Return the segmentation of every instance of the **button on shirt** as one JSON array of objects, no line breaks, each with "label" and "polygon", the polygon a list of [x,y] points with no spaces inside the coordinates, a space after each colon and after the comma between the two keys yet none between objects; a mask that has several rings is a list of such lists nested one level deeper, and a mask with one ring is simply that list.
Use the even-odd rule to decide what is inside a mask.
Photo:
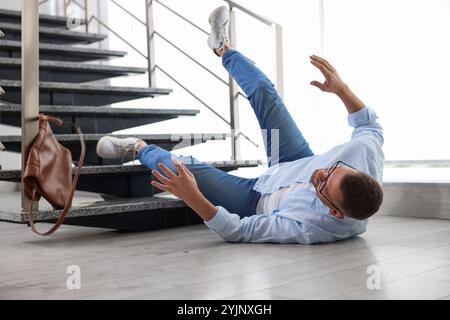
[{"label": "button on shirt", "polygon": [[[341,220],[330,215],[329,208],[322,203],[313,188],[297,188],[286,194],[278,210],[257,214],[242,218],[223,207],[217,205],[218,211],[214,217],[205,223],[209,228],[219,234],[224,240],[234,242],[268,242],[309,244],[331,242],[344,239],[361,234],[366,231],[368,220],[357,220],[346,217]],[[382,128],[377,121],[378,117],[371,108],[367,107],[348,115],[348,124],[354,128],[350,141],[335,147],[326,153],[279,164],[274,165],[265,171],[252,188],[261,194],[261,198],[297,183],[304,184],[310,184],[311,175],[316,169],[328,168],[335,162],[340,160],[371,176],[381,184],[382,180],[384,157],[382,146],[384,141]]]}]

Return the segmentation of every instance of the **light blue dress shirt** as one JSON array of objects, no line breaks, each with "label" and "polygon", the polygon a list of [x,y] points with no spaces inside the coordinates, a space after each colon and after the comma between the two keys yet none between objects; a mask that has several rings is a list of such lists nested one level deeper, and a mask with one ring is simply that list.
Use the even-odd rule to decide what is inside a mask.
[{"label": "light blue dress shirt", "polygon": [[[304,188],[291,193],[278,211],[241,218],[218,205],[218,211],[214,217],[205,223],[212,230],[219,234],[224,240],[234,242],[269,242],[311,244],[331,242],[344,239],[364,233],[367,228],[368,220],[362,221],[346,217],[342,220],[333,217],[312,188]],[[350,141],[335,147],[326,153],[272,166],[258,179],[253,188],[263,195],[268,194],[297,182],[304,183],[310,183],[311,174],[317,169],[330,167],[336,161],[340,160],[371,176],[381,184],[383,171],[384,157],[382,146],[384,141],[382,128],[377,121],[378,117],[371,108],[367,107],[348,115],[348,123],[354,130]]]}]

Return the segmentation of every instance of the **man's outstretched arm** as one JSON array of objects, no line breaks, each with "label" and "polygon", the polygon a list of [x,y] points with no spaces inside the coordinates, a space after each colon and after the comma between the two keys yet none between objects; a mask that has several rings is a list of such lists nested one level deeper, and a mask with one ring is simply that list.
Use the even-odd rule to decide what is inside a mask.
[{"label": "man's outstretched arm", "polygon": [[322,83],[318,81],[312,81],[311,85],[318,87],[322,91],[336,94],[342,101],[346,107],[349,114],[359,111],[365,107],[364,103],[354,94],[347,84],[343,82],[338,73],[336,69],[326,60],[313,54],[310,58],[312,64],[318,68],[325,77],[325,81]]},{"label": "man's outstretched arm", "polygon": [[374,111],[366,107],[364,103],[358,98],[344,81],[340,77],[337,71],[329,62],[322,58],[314,55],[310,57],[312,64],[318,68],[324,76],[325,80],[323,83],[318,81],[311,81],[311,85],[318,87],[322,91],[336,94],[343,102],[349,114],[348,119],[350,126],[354,127],[355,129],[352,135],[352,139],[361,138],[368,141],[371,140],[375,141],[380,148],[384,141],[382,128],[377,121],[377,116]]}]

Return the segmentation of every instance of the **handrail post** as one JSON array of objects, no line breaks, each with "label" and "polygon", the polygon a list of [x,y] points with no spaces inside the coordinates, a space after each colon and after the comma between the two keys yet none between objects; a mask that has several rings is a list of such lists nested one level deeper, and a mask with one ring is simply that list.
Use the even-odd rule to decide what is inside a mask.
[{"label": "handrail post", "polygon": [[[21,21],[22,45],[22,73],[21,77],[22,97],[21,128],[22,132],[21,139],[22,171],[22,180],[27,158],[29,148],[38,131],[39,101],[39,13],[39,0],[22,0],[22,17]],[[25,196],[24,185],[22,182],[21,187],[21,207],[23,211],[28,210],[31,201]]]},{"label": "handrail post", "polygon": [[85,17],[85,26],[86,32],[90,32],[91,28],[92,29],[90,26],[90,18],[92,14],[91,13],[91,8],[89,2],[89,0],[84,0],[85,10],[84,9]]},{"label": "handrail post", "polygon": [[284,95],[284,70],[283,55],[282,26],[278,24],[275,24],[275,34],[276,40],[275,38],[276,46],[276,84],[277,90],[279,94],[283,99]]},{"label": "handrail post", "polygon": [[[231,160],[240,160],[241,158],[240,138],[239,111],[238,99],[239,97],[238,93],[239,93],[237,85],[235,81],[231,75],[229,77],[229,87],[230,109],[230,115],[231,137]],[[232,44],[236,47],[236,17],[235,12],[231,6],[230,9],[229,37]]]},{"label": "handrail post", "polygon": [[154,39],[155,39],[154,26],[153,0],[145,0],[146,6],[146,18],[147,40],[147,53],[148,67],[149,87],[156,87],[155,64],[155,48]]},{"label": "handrail post", "polygon": [[68,17],[69,14],[68,9],[70,4],[70,0],[64,0],[64,16],[67,17]]}]

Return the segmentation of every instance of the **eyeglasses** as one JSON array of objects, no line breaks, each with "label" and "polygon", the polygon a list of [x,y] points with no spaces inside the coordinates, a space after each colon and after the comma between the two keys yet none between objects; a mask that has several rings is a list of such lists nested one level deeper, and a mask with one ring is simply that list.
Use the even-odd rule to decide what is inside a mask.
[{"label": "eyeglasses", "polygon": [[323,191],[331,175],[336,169],[338,167],[342,165],[343,165],[357,171],[355,168],[347,164],[342,161],[336,161],[328,170],[327,177],[322,181],[316,189],[336,210],[343,215],[343,211],[341,210],[329,199],[326,196],[322,191]]}]

